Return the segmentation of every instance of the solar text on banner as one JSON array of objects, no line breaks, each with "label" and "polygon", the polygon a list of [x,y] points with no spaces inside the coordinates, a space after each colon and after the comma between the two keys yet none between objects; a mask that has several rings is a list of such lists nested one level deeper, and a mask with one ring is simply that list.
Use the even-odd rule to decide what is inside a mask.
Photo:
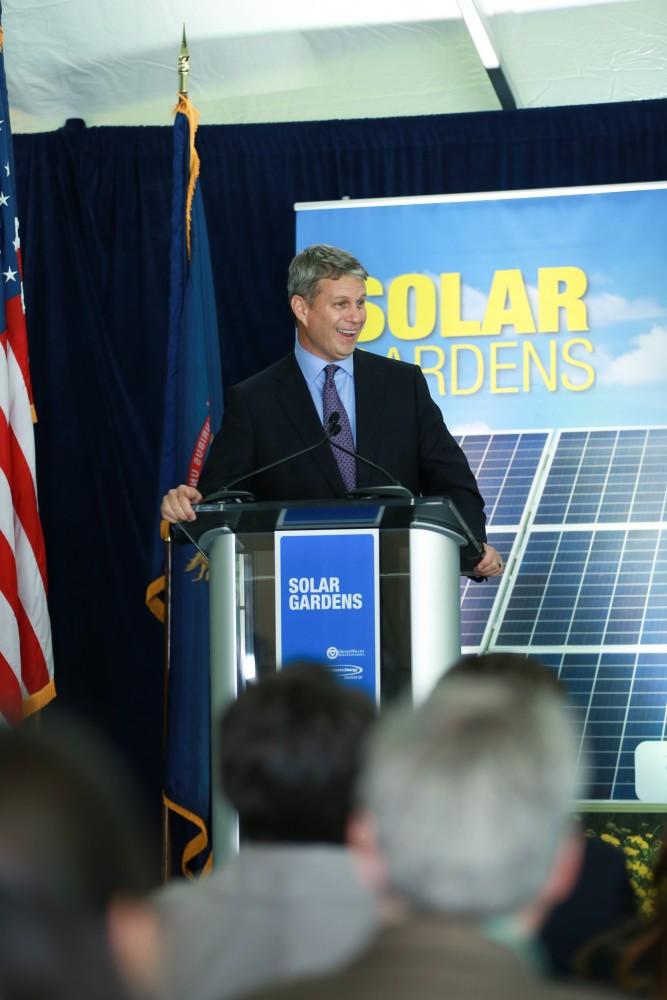
[{"label": "solar text on banner", "polygon": [[[198,175],[199,162],[194,145],[197,115],[189,101],[182,95],[174,122],[170,319],[161,462],[161,494],[180,482],[196,486],[214,429],[219,426],[222,415],[222,387],[216,310],[204,207]],[[164,800],[170,811],[182,818],[189,832],[181,855],[181,869],[186,876],[210,867],[210,727],[208,582],[203,562],[193,555],[192,546],[172,545],[167,743]],[[162,553],[156,555],[156,578],[148,589],[147,603],[159,617],[164,613],[164,578],[160,572]]]},{"label": "solar text on banner", "polygon": [[47,601],[47,579],[44,540],[38,511],[33,423],[34,415],[29,368],[27,334],[23,302],[19,230],[7,93],[4,66],[4,41],[0,33],[0,240],[2,293],[0,297],[0,697],[0,716],[9,724],[16,724],[48,703],[55,695],[51,633]]}]

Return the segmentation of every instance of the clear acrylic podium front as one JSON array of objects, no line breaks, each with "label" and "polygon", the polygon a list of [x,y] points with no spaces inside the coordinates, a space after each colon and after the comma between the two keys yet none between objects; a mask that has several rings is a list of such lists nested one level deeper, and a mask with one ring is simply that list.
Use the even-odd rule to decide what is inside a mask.
[{"label": "clear acrylic podium front", "polygon": [[277,532],[322,529],[348,532],[371,526],[379,530],[380,673],[379,700],[385,703],[410,690],[415,701],[425,698],[439,677],[460,655],[459,579],[461,572],[470,572],[480,557],[480,549],[450,499],[441,497],[385,498],[292,502],[227,502],[197,506],[197,518],[187,529],[208,556],[210,565],[211,708],[212,726],[211,767],[214,852],[219,860],[234,848],[237,839],[236,822],[218,795],[218,724],[221,711],[245,683],[277,669],[275,549]]}]

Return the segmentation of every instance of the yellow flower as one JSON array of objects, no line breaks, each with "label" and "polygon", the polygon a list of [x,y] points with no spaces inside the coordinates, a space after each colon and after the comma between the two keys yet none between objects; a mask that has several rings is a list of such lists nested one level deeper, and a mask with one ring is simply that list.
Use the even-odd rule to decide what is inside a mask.
[{"label": "yellow flower", "polygon": [[639,853],[638,849],[627,845],[622,848],[625,854],[629,856],[633,857],[638,855]]},{"label": "yellow flower", "polygon": [[621,842],[618,838],[610,834],[605,834],[601,835],[600,839],[615,846],[620,846]]}]

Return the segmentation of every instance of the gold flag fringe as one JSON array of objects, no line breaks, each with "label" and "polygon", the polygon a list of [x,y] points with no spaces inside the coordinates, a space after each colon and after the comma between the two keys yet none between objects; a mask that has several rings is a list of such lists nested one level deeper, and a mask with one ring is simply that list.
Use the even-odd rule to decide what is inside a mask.
[{"label": "gold flag fringe", "polygon": [[195,145],[195,136],[201,116],[186,94],[180,93],[178,103],[174,110],[174,114],[182,113],[186,116],[190,125],[190,146],[189,179],[186,200],[186,245],[188,259],[191,259],[191,211],[194,192],[199,175],[200,161]]}]

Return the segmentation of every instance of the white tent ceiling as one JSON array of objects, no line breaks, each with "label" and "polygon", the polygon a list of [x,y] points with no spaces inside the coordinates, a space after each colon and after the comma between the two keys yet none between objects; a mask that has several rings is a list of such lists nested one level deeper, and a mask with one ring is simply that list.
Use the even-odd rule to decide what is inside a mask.
[{"label": "white tent ceiling", "polygon": [[[297,0],[141,0],[4,0],[5,60],[14,132],[58,129],[68,117],[83,118],[88,125],[168,124],[177,88],[176,64],[183,21],[187,28],[191,65],[189,91],[206,124],[259,122],[446,113],[497,109],[500,105],[454,0],[340,0],[335,5]],[[476,0],[488,22],[517,105],[523,108],[667,97],[667,0]]]}]

